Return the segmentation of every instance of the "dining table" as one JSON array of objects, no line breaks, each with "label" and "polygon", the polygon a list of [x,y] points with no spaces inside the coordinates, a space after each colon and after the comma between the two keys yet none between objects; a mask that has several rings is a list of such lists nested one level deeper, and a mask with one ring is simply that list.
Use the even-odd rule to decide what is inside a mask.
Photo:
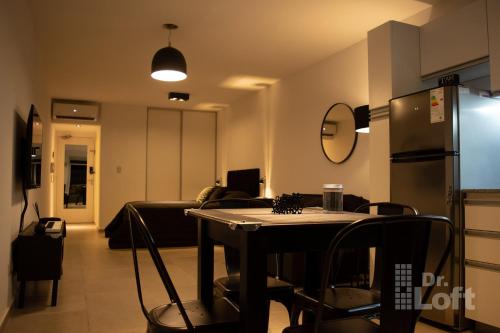
[{"label": "dining table", "polygon": [[[271,253],[304,252],[306,255],[326,251],[331,240],[341,229],[353,222],[371,216],[367,214],[347,212],[326,212],[319,208],[303,208],[302,214],[274,214],[271,208],[198,209],[187,209],[185,214],[198,218],[198,298],[208,305],[213,301],[214,259],[214,244],[220,243],[239,250],[240,256],[240,286],[239,307],[240,311],[241,333],[266,333],[268,328],[266,289],[267,285],[267,261],[266,256]],[[305,291],[319,287],[320,276],[318,276],[317,261],[313,266],[313,260],[306,260],[304,286]],[[344,244],[349,247],[355,244]],[[369,240],[368,234],[366,246]]]}]

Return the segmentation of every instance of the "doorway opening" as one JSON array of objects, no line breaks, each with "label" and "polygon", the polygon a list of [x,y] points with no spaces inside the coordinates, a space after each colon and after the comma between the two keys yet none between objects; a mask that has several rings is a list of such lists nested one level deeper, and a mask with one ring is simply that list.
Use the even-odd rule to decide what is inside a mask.
[{"label": "doorway opening", "polygon": [[80,145],[66,144],[64,151],[64,209],[87,209],[87,172],[88,154],[89,146],[85,145]]},{"label": "doorway opening", "polygon": [[99,206],[99,178],[98,172],[99,161],[100,127],[95,125],[83,125],[77,126],[70,124],[53,124],[53,148],[51,168],[51,194],[53,215],[65,219],[67,223],[94,223],[98,226]]}]

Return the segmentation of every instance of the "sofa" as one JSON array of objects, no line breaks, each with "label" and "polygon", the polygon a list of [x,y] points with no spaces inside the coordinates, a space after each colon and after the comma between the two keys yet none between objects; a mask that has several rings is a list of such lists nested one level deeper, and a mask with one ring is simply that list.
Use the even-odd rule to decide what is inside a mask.
[{"label": "sofa", "polygon": [[[260,174],[259,169],[247,169],[243,170],[232,170],[227,172],[227,187],[211,186],[202,190],[198,196],[197,200],[189,201],[139,201],[133,202],[134,207],[140,212],[158,247],[166,247],[195,246],[197,242],[197,228],[196,219],[184,214],[185,209],[198,208],[204,201],[231,198],[253,198],[259,196],[260,188]],[[105,235],[108,239],[108,245],[110,249],[131,248],[128,218],[126,211],[123,206],[105,229]],[[137,246],[142,246],[140,241]]]},{"label": "sofa", "polygon": [[[163,247],[172,246],[193,246],[197,244],[196,229],[196,219],[184,215],[184,209],[197,208],[202,204],[195,201],[141,201],[139,202],[133,202],[134,207],[139,211],[155,240],[157,246]],[[108,239],[108,245],[110,249],[130,248],[130,234],[126,209],[122,208],[111,222],[105,229],[105,235]],[[138,244],[142,245],[138,240]]]}]

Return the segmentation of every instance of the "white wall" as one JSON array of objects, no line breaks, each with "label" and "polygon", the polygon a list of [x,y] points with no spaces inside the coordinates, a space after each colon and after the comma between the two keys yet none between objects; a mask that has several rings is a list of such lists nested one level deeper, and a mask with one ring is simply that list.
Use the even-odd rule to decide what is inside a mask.
[{"label": "white wall", "polygon": [[[16,161],[16,155],[19,151],[16,136],[24,133],[30,104],[35,103],[34,70],[34,39],[33,28],[30,10],[25,1],[19,0],[15,1],[0,1],[0,110],[0,210],[1,214],[0,229],[0,324],[3,320],[13,300],[12,284],[11,245],[12,241],[17,235],[22,202],[21,183],[19,179],[21,170],[19,165]],[[30,190],[29,195],[31,203],[40,198],[42,190]],[[25,218],[25,225],[29,224],[35,214],[30,206]],[[41,114],[44,124],[48,122],[49,116]],[[42,179],[44,188],[46,183],[46,179]],[[47,134],[45,130],[44,138]]]},{"label": "white wall", "polygon": [[[367,45],[365,40],[328,58],[324,61],[282,80],[273,86],[256,93],[252,93],[234,102],[224,115],[224,137],[227,143],[223,148],[226,169],[237,169],[251,167],[259,167],[267,180],[266,186],[272,190],[272,195],[295,191],[314,193],[321,193],[321,184],[328,182],[339,182],[345,184],[345,192],[369,197],[370,189],[369,139],[373,145],[373,154],[381,153],[386,154],[388,142],[388,125],[386,119],[377,122],[376,135],[358,135],[358,143],[353,155],[343,164],[335,165],[325,159],[321,150],[319,131],[324,113],[334,102],[344,102],[354,107],[368,103],[368,86]],[[444,15],[453,10],[469,3],[474,0],[444,0],[436,5],[403,21],[418,26]],[[382,169],[388,174],[386,162],[375,161],[374,169]],[[394,89],[407,89],[410,85],[404,80],[399,80],[401,85]],[[390,75],[386,81],[377,83],[392,88]],[[388,102],[376,102],[370,107],[385,106]],[[389,58],[392,50],[386,50]],[[388,193],[384,192],[381,196],[388,197]],[[379,177],[380,173],[374,172],[375,177]],[[410,81],[415,79],[411,73]],[[377,182],[372,181],[372,186]]]},{"label": "white wall", "polygon": [[233,103],[226,123],[228,145],[226,153],[228,170],[249,167],[260,167],[262,172],[266,177],[267,195],[278,195],[286,192],[321,193],[323,183],[344,183],[345,192],[368,197],[369,164],[368,159],[368,136],[359,134],[357,145],[351,157],[343,164],[332,164],[323,154],[320,141],[320,131],[323,117],[331,105],[340,102],[348,103],[352,108],[368,103],[368,80],[367,47],[366,40],[334,55],[323,61],[277,83],[257,93],[253,93]]},{"label": "white wall", "polygon": [[136,106],[113,104],[102,104],[101,111],[101,149],[100,153],[101,159],[101,170],[100,185],[101,189],[100,200],[100,215],[98,228],[102,229],[110,222],[124,204],[129,201],[145,200],[146,180],[146,145],[147,111],[146,106]]},{"label": "white wall", "polygon": [[252,168],[260,168],[262,177],[268,160],[266,155],[267,149],[267,116],[269,112],[268,97],[268,89],[245,96],[232,106],[234,107],[223,112],[227,113],[224,136],[225,148],[230,153],[226,155],[227,161],[227,169],[230,170]]}]

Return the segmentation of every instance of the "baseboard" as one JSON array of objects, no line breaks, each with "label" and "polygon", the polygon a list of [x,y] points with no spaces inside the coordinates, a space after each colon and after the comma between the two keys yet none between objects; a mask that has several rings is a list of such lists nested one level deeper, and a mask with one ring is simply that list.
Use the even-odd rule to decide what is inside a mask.
[{"label": "baseboard", "polygon": [[0,323],[0,332],[3,332],[7,323],[14,305],[14,301],[12,301],[10,305],[5,312],[2,317]]}]

